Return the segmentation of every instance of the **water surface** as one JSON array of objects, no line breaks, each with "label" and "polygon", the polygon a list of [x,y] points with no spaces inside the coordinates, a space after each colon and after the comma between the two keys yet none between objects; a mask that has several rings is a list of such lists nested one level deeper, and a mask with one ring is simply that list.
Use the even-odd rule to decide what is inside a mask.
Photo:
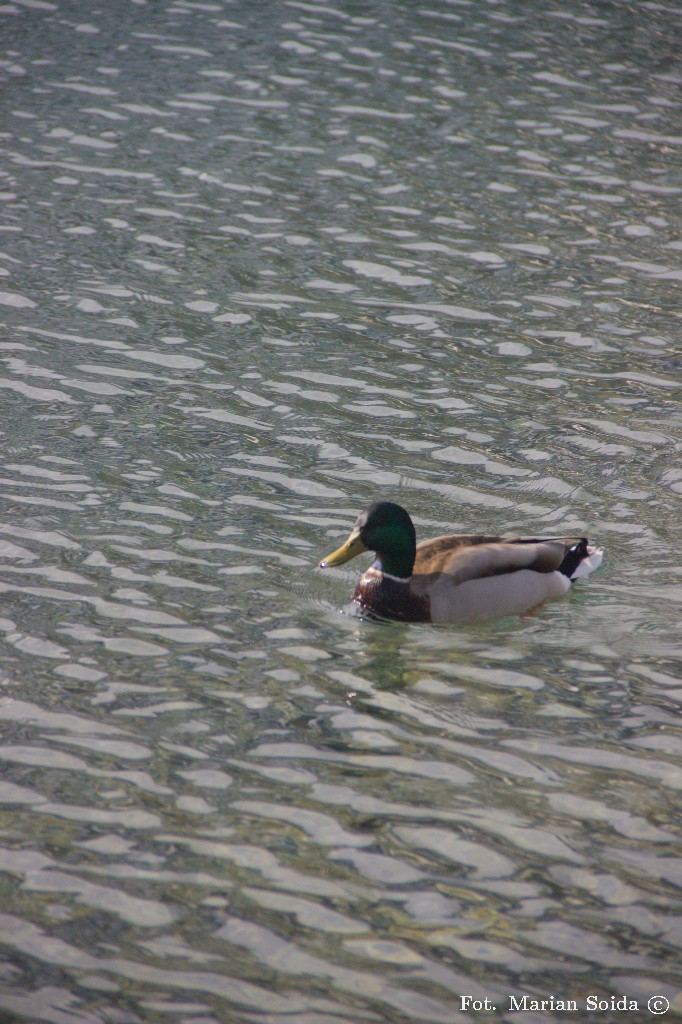
[{"label": "water surface", "polygon": [[[508,994],[577,999],[627,995],[641,1006],[662,993],[680,1013],[680,903],[680,493],[680,8],[675,4],[399,3],[133,3],[129,5],[13,0],[3,5],[0,266],[2,482],[0,520],[2,666],[0,1004],[5,1020],[61,1024],[362,1024],[482,1019],[461,1007],[462,994],[495,1003],[489,1019],[541,1024],[554,1014],[509,1012]],[[316,563],[345,536],[361,508],[385,495],[411,511],[420,534],[585,531],[607,551],[604,567],[565,599],[530,616],[468,629],[362,623],[348,606],[360,562],[321,574]]]}]

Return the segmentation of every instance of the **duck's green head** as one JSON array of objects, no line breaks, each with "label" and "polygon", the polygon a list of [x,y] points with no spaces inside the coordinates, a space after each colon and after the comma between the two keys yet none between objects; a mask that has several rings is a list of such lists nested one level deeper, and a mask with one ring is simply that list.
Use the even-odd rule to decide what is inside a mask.
[{"label": "duck's green head", "polygon": [[391,502],[380,501],[373,504],[360,515],[350,535],[344,544],[320,563],[320,568],[333,567],[343,564],[367,549],[376,553],[374,567],[385,573],[404,579],[411,576],[416,554],[416,538],[414,526],[408,513],[401,506]]}]

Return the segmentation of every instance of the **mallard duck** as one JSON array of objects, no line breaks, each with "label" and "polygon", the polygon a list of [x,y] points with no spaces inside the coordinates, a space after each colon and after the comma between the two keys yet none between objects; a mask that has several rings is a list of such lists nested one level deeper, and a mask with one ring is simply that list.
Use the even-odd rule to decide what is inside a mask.
[{"label": "mallard duck", "polygon": [[602,561],[602,551],[589,545],[586,537],[508,538],[474,535],[448,535],[417,543],[414,525],[407,511],[398,504],[379,500],[359,516],[350,535],[343,545],[320,562],[320,568],[340,566],[368,549],[376,554],[375,561],[355,585],[354,600],[363,611],[384,618],[414,622],[472,624],[511,614],[522,614],[567,592],[572,581],[593,571]]}]

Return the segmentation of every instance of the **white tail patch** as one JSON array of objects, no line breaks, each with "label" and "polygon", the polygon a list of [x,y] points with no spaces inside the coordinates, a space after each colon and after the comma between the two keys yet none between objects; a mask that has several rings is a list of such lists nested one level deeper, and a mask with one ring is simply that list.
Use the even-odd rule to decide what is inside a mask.
[{"label": "white tail patch", "polygon": [[570,578],[576,580],[591,573],[599,567],[603,560],[603,549],[588,546],[587,550],[588,554],[580,563]]}]

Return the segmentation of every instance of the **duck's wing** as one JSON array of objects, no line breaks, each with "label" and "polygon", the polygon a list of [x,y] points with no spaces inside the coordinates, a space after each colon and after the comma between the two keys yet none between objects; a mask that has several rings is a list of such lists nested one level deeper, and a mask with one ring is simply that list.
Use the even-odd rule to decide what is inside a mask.
[{"label": "duck's wing", "polygon": [[[413,577],[447,574],[452,583],[463,583],[467,581],[512,573],[525,569],[544,574],[560,570],[570,577],[563,564],[577,545],[586,545],[585,539],[578,537],[552,538],[505,538],[477,535],[455,535],[436,538],[418,545]],[[581,559],[576,552],[576,566]]]}]

